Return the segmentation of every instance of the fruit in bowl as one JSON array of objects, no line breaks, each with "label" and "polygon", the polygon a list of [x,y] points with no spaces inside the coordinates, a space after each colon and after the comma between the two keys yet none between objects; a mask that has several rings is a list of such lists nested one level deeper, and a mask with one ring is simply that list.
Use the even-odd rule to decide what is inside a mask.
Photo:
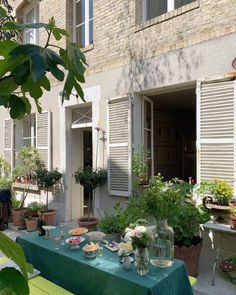
[{"label": "fruit in bowl", "polygon": [[75,243],[79,243],[80,241],[80,237],[76,237],[69,240],[70,245],[71,244]]},{"label": "fruit in bowl", "polygon": [[99,247],[99,245],[92,242],[89,244],[87,244],[82,248],[84,252],[86,257],[88,258],[92,258],[96,257],[96,254]]},{"label": "fruit in bowl", "polygon": [[79,243],[81,243],[86,239],[82,237],[72,237],[67,239],[64,241],[72,247],[70,249],[74,250],[75,249],[79,249]]}]

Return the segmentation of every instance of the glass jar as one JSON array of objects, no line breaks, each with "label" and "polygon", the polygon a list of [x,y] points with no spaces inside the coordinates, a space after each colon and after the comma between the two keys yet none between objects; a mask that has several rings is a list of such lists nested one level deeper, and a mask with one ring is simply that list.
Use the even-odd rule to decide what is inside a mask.
[{"label": "glass jar", "polygon": [[134,252],[135,256],[135,264],[137,272],[140,275],[146,275],[149,271],[148,265],[149,263],[149,253],[148,248],[140,248],[142,249],[136,248]]},{"label": "glass jar", "polygon": [[173,265],[174,261],[174,233],[172,227],[171,227],[167,224],[167,220],[158,220],[156,226],[156,233],[153,238],[153,240],[150,247],[150,263],[155,266],[163,268],[169,267]]}]

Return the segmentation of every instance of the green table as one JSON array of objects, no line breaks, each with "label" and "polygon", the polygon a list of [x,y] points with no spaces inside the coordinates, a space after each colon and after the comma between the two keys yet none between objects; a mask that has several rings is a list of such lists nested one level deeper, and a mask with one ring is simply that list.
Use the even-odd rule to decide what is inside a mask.
[{"label": "green table", "polygon": [[[61,246],[60,250],[54,250],[54,245],[52,240],[47,240],[43,237],[38,236],[37,232],[23,234],[17,238],[17,242],[23,247],[28,262],[32,263],[34,267],[41,271],[41,275],[62,287],[78,295],[156,295],[192,295],[193,292],[189,282],[185,266],[182,261],[176,260],[174,264],[171,268],[164,269],[156,268],[150,265],[150,271],[148,275],[144,276],[139,276],[136,272],[135,267],[132,263],[132,269],[126,272],[118,262],[118,257],[117,253],[113,253],[104,248],[104,255],[100,265],[97,259],[91,261],[85,257],[82,250],[70,250],[68,245]],[[56,229],[54,233],[57,234],[58,229]],[[85,244],[82,242],[81,247]]]}]

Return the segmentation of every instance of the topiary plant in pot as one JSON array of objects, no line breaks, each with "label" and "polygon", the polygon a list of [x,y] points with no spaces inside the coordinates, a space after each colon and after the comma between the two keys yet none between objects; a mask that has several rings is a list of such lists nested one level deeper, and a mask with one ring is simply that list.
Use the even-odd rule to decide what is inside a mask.
[{"label": "topiary plant in pot", "polygon": [[90,167],[86,167],[85,169],[79,168],[74,174],[76,184],[77,183],[83,186],[86,191],[87,189],[88,195],[89,193],[88,208],[88,216],[79,218],[78,223],[79,221],[79,225],[84,226],[88,228],[96,228],[96,226],[98,222],[97,218],[94,217],[94,213],[92,209],[93,199],[93,191],[99,186],[101,186],[106,183],[107,179],[107,172],[103,169],[98,169],[94,170]]},{"label": "topiary plant in pot", "polygon": [[46,192],[46,209],[43,209],[39,210],[39,214],[38,212],[40,218],[45,221],[46,225],[51,225],[55,224],[56,220],[56,210],[54,209],[49,209],[49,190],[51,190],[55,185],[59,183],[62,177],[62,175],[56,168],[50,171],[45,168],[41,168],[36,171],[37,179],[38,184],[40,188],[45,190]]}]

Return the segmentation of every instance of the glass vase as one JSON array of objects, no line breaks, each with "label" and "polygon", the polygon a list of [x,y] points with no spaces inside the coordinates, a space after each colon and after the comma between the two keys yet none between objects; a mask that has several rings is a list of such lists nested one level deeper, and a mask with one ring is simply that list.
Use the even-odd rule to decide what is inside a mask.
[{"label": "glass vase", "polygon": [[146,275],[149,271],[148,265],[149,263],[149,253],[148,248],[144,248],[140,249],[137,248],[134,252],[135,256],[135,264],[137,272],[140,275]]},{"label": "glass vase", "polygon": [[150,263],[155,266],[163,268],[169,267],[173,265],[174,261],[174,233],[172,227],[168,226],[167,220],[158,220],[156,226],[156,233],[150,246]]}]

